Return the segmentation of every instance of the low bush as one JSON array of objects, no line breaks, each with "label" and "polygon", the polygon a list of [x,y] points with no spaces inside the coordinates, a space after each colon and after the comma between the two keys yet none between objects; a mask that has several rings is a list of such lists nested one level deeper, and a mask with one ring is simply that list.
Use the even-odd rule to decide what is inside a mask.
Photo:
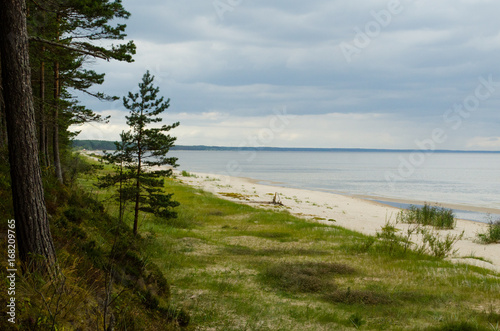
[{"label": "low bush", "polygon": [[450,209],[439,207],[431,206],[427,204],[420,208],[415,206],[410,206],[410,208],[406,210],[401,211],[398,216],[398,220],[404,223],[425,225],[429,225],[434,226],[441,229],[453,229],[456,223],[454,216],[453,211]]},{"label": "low bush", "polygon": [[463,238],[464,232],[458,235],[448,234],[444,237],[442,237],[438,234],[424,229],[419,230],[423,237],[423,241],[422,245],[417,250],[422,253],[427,253],[432,255],[438,258],[445,258],[451,255],[456,254],[457,251],[452,249],[455,243]]},{"label": "low bush", "polygon": [[[415,227],[410,227],[402,234],[398,234],[401,230],[396,227],[397,222],[393,224],[388,221],[377,235],[378,241],[377,249],[392,256],[404,256],[408,253],[413,252],[421,255],[428,254],[441,259],[445,258],[456,253],[456,250],[453,249],[455,243],[463,238],[464,233],[454,235],[449,233],[445,236],[440,235],[437,231],[432,231],[418,223]],[[415,243],[411,240],[414,235],[421,235],[422,243],[420,244]]]},{"label": "low bush", "polygon": [[495,222],[491,221],[489,224],[488,229],[486,233],[479,233],[478,236],[481,242],[486,244],[490,244],[500,242],[500,219]]}]

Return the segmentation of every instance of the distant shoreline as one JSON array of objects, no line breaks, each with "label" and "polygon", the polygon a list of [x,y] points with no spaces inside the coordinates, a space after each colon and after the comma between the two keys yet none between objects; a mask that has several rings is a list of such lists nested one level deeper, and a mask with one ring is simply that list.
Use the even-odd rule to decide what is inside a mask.
[{"label": "distant shoreline", "polygon": [[[390,153],[412,153],[416,152],[435,153],[465,153],[482,154],[486,153],[491,154],[500,154],[500,151],[488,151],[466,150],[453,150],[441,149],[431,150],[409,149],[381,149],[359,148],[314,148],[292,147],[239,147],[217,146],[195,145],[178,145],[171,148],[172,151],[178,150],[187,151],[264,151],[277,152],[367,152]],[[114,142],[101,140],[75,140],[72,147],[89,150],[114,150]]]},{"label": "distant shoreline", "polygon": [[[414,198],[401,198],[386,196],[381,196],[366,194],[360,194],[345,192],[340,192],[335,190],[314,188],[312,187],[306,188],[296,187],[290,184],[277,181],[255,178],[244,176],[236,176],[250,183],[276,187],[302,189],[339,195],[356,198],[391,207],[401,209],[408,208],[410,205],[421,206],[428,204],[453,210],[457,218],[468,221],[483,223],[489,223],[487,215],[491,215],[493,221],[500,218],[500,208],[462,203],[458,203],[429,200],[418,200]],[[102,151],[97,150],[85,150],[84,153],[91,158],[90,154],[102,155]],[[207,172],[207,174],[217,176],[217,172]]]}]

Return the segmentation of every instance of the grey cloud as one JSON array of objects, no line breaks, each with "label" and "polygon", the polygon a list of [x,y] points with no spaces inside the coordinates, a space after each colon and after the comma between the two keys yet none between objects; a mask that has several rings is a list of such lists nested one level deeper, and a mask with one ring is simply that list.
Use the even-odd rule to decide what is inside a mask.
[{"label": "grey cloud", "polygon": [[[392,16],[388,25],[380,27],[380,32],[348,63],[339,47],[341,43],[352,43],[356,36],[355,27],[364,30],[368,22],[376,22],[373,12],[380,13],[388,8],[389,0],[352,1],[298,0],[280,1],[247,0],[232,2],[233,10],[225,12],[222,20],[218,15],[211,0],[194,0],[189,2],[150,0],[139,1],[125,0],[124,5],[133,15],[127,24],[129,37],[138,43],[138,53],[134,64],[113,63],[97,64],[94,69],[107,72],[107,80],[102,89],[111,94],[122,95],[135,87],[146,68],[153,72],[164,95],[172,98],[171,112],[197,114],[215,112],[240,118],[269,115],[274,107],[286,105],[289,113],[300,115],[323,115],[332,113],[387,114],[388,118],[383,126],[404,126],[408,132],[441,124],[443,112],[474,92],[478,77],[492,75],[496,81],[500,81],[498,54],[500,50],[500,24],[496,16],[500,9],[500,2],[494,1],[442,0],[400,0],[402,12]],[[492,123],[498,123],[500,86],[496,95],[483,103],[481,111],[469,118],[456,145],[465,144],[473,137],[481,137],[481,129],[493,137],[498,136]],[[82,97],[95,110],[120,109],[120,103],[105,104]],[[398,134],[407,145],[411,140],[403,130],[391,133],[396,142]],[[359,124],[359,133],[366,129]]]}]

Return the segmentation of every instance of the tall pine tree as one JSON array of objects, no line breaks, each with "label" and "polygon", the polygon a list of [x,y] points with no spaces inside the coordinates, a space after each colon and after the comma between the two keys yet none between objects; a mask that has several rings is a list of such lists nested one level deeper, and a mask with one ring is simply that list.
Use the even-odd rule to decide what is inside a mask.
[{"label": "tall pine tree", "polygon": [[[168,132],[178,126],[179,122],[158,127],[150,127],[151,124],[158,123],[163,120],[158,116],[168,109],[170,99],[166,100],[159,96],[159,88],[153,85],[154,78],[148,71],[143,77],[139,87],[139,92],[134,94],[129,92],[128,96],[123,98],[124,107],[129,110],[129,114],[126,118],[131,130],[121,134],[122,141],[117,144],[118,149],[110,160],[120,161],[125,160],[130,161],[127,166],[127,170],[125,174],[121,171],[113,178],[107,178],[108,183],[120,183],[119,193],[121,199],[132,200],[134,207],[134,222],[133,229],[134,235],[138,233],[139,211],[151,213],[163,218],[176,218],[176,212],[172,209],[178,206],[178,202],[172,200],[172,194],[164,193],[164,178],[172,175],[172,168],[177,166],[177,158],[167,156],[168,151],[174,144],[176,138],[169,135]],[[159,170],[153,170],[156,166],[164,167]]]},{"label": "tall pine tree", "polygon": [[38,149],[36,136],[35,117],[31,80],[28,43],[28,37],[25,13],[26,9],[25,0],[7,0],[2,3],[2,8],[0,12],[0,49],[2,82],[8,137],[9,158],[15,219],[15,229],[20,260],[24,263],[25,268],[53,273],[56,271],[56,255],[50,231],[42,184],[41,171],[38,158]]},{"label": "tall pine tree", "polygon": [[[42,0],[30,2],[29,13],[30,40],[32,45],[32,53],[40,58],[39,63],[33,68],[39,79],[33,83],[40,85],[34,90],[39,92],[38,115],[40,143],[42,152],[47,155],[49,151],[48,146],[49,134],[52,139],[52,159],[56,177],[62,182],[63,176],[60,153],[61,146],[69,143],[68,127],[73,124],[106,120],[85,107],[77,104],[77,100],[67,91],[77,90],[104,100],[114,99],[102,93],[91,91],[91,86],[103,84],[105,74],[99,74],[94,71],[83,68],[89,57],[132,62],[132,56],[135,52],[135,44],[131,41],[115,45],[95,41],[112,40],[124,40],[126,24],[116,23],[116,19],[126,19],[131,15],[123,7],[120,0],[72,0]],[[52,70],[50,82],[45,79],[45,72],[49,73]],[[50,161],[47,156],[44,163],[48,165]],[[52,93],[44,93],[50,88]]]}]

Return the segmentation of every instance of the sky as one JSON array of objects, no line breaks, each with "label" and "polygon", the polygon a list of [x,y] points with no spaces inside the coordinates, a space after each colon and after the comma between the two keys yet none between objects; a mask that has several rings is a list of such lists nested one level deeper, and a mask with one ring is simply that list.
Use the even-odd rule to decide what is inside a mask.
[{"label": "sky", "polygon": [[[123,5],[132,15],[127,21],[127,40],[134,40],[138,48],[134,63],[91,61],[89,68],[106,73],[105,83],[94,90],[119,96],[138,91],[137,85],[147,69],[153,74],[161,95],[171,99],[168,111],[162,116],[166,125],[180,120],[180,126],[170,132],[177,140],[177,145],[208,145],[213,146],[422,149],[500,150],[500,2],[496,0],[374,0],[352,1],[328,0],[274,0],[196,0],[184,1],[162,0],[124,0]],[[120,101],[102,102],[80,95],[81,102],[98,113],[112,116],[108,124],[86,124],[72,129],[82,131],[77,139],[118,140],[120,131],[128,129],[125,120],[126,110]]]}]

